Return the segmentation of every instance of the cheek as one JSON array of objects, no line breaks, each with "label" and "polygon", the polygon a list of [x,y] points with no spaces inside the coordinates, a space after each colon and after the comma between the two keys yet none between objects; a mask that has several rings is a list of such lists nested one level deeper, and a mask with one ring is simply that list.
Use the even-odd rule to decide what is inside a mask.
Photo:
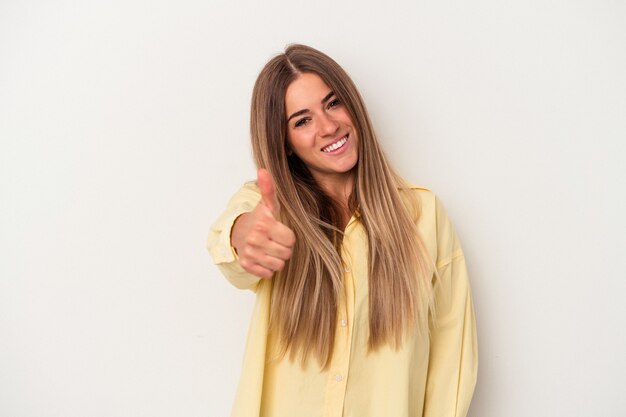
[{"label": "cheek", "polygon": [[313,136],[303,131],[299,131],[288,135],[288,143],[292,150],[304,150],[312,146],[314,141]]},{"label": "cheek", "polygon": [[353,125],[353,123],[349,114],[346,109],[342,109],[342,112],[340,116],[343,123],[350,125]]},{"label": "cheek", "polygon": [[288,133],[287,136],[286,142],[288,147],[293,150],[293,149],[297,147],[298,141],[297,135],[295,135],[292,133]]}]

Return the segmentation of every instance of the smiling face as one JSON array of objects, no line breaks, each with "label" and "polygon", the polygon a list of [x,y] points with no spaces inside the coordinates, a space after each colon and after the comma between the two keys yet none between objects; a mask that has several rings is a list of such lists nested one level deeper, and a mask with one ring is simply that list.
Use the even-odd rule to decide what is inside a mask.
[{"label": "smiling face", "polygon": [[358,160],[358,140],[357,133],[347,109],[318,75],[311,73],[303,73],[288,86],[285,96],[285,103],[287,122],[287,138],[289,149],[297,155],[307,166],[318,183],[323,186],[346,184],[351,183],[354,174],[353,169],[356,165]]}]

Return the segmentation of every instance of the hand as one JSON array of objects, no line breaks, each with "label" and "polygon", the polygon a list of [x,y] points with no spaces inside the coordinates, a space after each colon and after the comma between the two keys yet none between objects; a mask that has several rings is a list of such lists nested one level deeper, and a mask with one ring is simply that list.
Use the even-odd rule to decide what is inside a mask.
[{"label": "hand", "polygon": [[258,184],[261,190],[261,200],[253,211],[243,214],[237,218],[233,226],[232,235],[232,243],[238,255],[241,266],[249,273],[264,278],[271,278],[274,272],[282,270],[287,260],[291,257],[295,239],[295,235],[292,230],[277,220],[280,207],[276,197],[274,181],[268,171],[264,169],[258,169]]}]

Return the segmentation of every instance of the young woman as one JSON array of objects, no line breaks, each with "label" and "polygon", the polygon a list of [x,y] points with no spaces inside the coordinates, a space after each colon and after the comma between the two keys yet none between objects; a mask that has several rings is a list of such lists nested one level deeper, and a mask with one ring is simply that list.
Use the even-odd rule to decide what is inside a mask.
[{"label": "young woman", "polygon": [[255,162],[259,169],[257,181],[245,184],[232,198],[224,214],[212,225],[208,245],[215,262],[233,286],[256,291],[256,303],[249,331],[240,383],[232,417],[465,417],[474,391],[477,372],[477,351],[474,313],[463,252],[442,204],[430,189],[406,184],[391,168],[377,140],[362,99],[347,73],[327,55],[304,45],[291,45],[280,55],[267,62],[254,85],[251,112],[251,135]]}]

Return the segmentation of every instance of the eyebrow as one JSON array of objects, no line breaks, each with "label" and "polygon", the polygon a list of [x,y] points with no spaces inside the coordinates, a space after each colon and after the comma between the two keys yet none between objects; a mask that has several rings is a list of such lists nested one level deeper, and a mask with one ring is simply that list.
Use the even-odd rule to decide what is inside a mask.
[{"label": "eyebrow", "polygon": [[[288,122],[293,118],[301,115],[305,113],[309,112],[309,109],[303,109],[294,113],[290,116],[288,117],[287,122]],[[334,93],[335,92],[331,91],[321,100],[321,104],[323,104],[327,102],[334,94]]]}]

